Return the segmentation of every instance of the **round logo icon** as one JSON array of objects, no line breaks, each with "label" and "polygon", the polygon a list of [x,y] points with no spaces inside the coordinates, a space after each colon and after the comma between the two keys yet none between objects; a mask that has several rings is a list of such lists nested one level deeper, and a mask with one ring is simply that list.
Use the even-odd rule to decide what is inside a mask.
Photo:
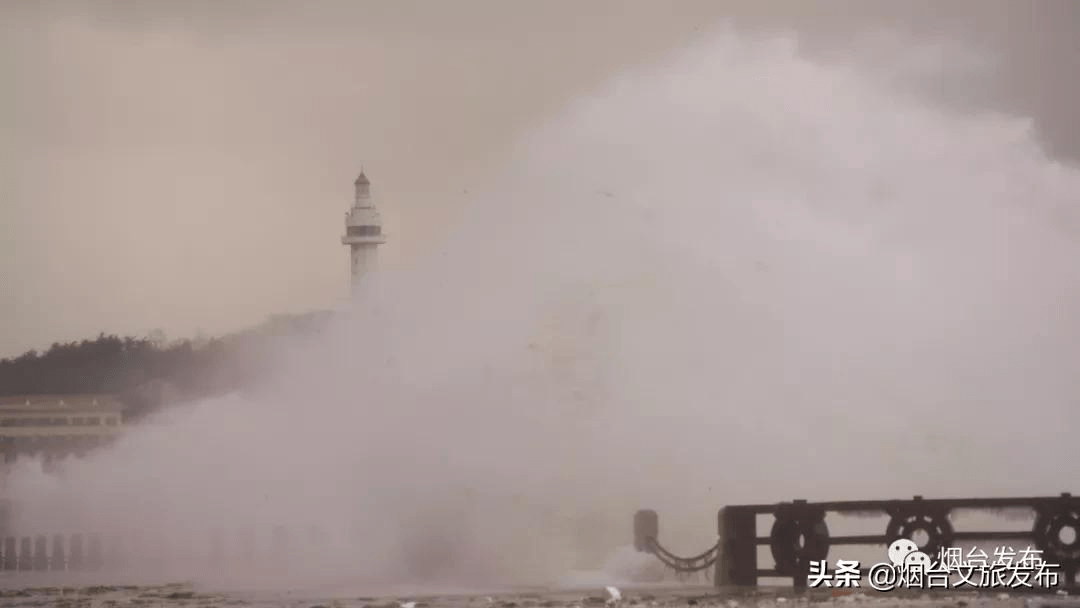
[{"label": "round logo icon", "polygon": [[931,566],[931,559],[929,555],[923,552],[917,550],[910,553],[904,558],[903,567],[907,570],[914,570],[916,566],[924,573],[930,570]]},{"label": "round logo icon", "polygon": [[898,566],[903,566],[907,557],[911,554],[919,552],[918,547],[911,539],[901,538],[893,542],[888,549],[888,556],[893,565]]}]

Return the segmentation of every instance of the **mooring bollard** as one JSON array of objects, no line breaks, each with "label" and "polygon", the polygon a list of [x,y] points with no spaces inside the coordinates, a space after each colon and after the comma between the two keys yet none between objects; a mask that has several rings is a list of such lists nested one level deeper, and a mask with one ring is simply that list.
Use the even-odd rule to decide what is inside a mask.
[{"label": "mooring bollard", "polygon": [[39,571],[48,571],[47,536],[43,535],[38,535],[35,539],[33,569]]},{"label": "mooring bollard", "polygon": [[72,534],[70,541],[70,553],[68,557],[68,570],[78,570],[82,569],[84,564],[83,559],[83,536],[80,534]]},{"label": "mooring bollard", "polygon": [[53,538],[53,548],[50,563],[50,569],[54,571],[60,571],[65,569],[66,563],[64,545],[64,536],[60,534],[56,534]]},{"label": "mooring bollard", "polygon": [[4,547],[3,564],[4,570],[17,570],[18,562],[16,548],[16,539],[9,536],[4,538]]}]

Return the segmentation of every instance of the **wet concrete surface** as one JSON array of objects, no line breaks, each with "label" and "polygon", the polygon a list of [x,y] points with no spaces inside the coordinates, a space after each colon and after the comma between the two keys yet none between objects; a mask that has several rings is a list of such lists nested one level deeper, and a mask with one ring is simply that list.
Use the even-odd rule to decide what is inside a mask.
[{"label": "wet concrete surface", "polygon": [[505,591],[493,593],[442,594],[428,593],[370,596],[339,591],[325,592],[298,590],[250,591],[216,591],[206,586],[183,583],[150,585],[18,586],[18,579],[0,580],[0,607],[117,608],[125,607],[200,608],[239,606],[258,608],[647,608],[793,608],[815,604],[835,604],[840,607],[870,604],[883,608],[1080,608],[1080,596],[1035,594],[1024,590],[1005,590],[982,592],[954,590],[876,592],[870,589],[843,590],[813,589],[799,595],[784,587],[722,590],[700,586],[676,586],[620,588],[622,599],[615,600],[603,589],[542,589]]}]

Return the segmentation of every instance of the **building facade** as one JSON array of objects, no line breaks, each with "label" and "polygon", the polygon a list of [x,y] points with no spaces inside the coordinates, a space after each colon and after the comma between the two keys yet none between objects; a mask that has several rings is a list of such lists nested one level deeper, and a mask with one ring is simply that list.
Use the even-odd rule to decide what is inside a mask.
[{"label": "building facade", "polygon": [[112,397],[104,395],[34,395],[0,398],[0,449],[5,463],[13,463],[20,457],[40,457],[46,462],[70,456],[79,456],[114,439],[122,432],[123,422],[122,405]]}]

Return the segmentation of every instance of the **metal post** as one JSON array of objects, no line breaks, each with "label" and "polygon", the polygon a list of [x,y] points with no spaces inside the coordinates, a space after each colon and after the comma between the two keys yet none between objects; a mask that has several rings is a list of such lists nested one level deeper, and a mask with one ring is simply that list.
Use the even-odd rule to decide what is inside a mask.
[{"label": "metal post", "polygon": [[756,586],[757,579],[756,514],[751,510],[730,506],[720,509],[718,516],[719,552],[715,568],[714,583],[716,587],[731,586]]},{"label": "metal post", "polygon": [[659,533],[658,514],[652,510],[638,510],[634,516],[634,546],[636,551],[650,553],[654,551],[653,544],[658,538]]},{"label": "metal post", "polygon": [[[798,553],[797,565],[795,573],[793,577],[793,585],[795,593],[804,593],[807,587],[809,574],[809,559],[804,547]],[[793,501],[793,508],[796,520],[801,521],[806,519],[808,514],[807,503],[806,499],[797,499]],[[803,542],[809,544],[809,538],[804,538]]]}]

